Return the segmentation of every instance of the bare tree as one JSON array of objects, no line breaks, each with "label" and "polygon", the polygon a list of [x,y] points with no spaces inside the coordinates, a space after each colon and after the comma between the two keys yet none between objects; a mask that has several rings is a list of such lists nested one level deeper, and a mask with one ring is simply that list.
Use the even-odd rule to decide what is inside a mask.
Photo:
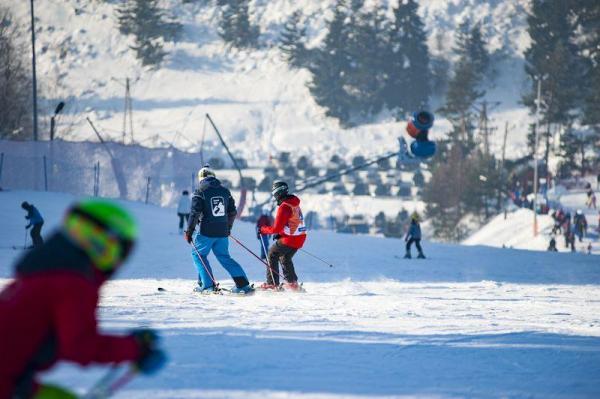
[{"label": "bare tree", "polygon": [[32,85],[29,62],[25,54],[29,54],[29,49],[21,38],[24,37],[19,30],[8,9],[0,6],[0,139],[21,139],[29,137],[32,125],[31,96]]}]

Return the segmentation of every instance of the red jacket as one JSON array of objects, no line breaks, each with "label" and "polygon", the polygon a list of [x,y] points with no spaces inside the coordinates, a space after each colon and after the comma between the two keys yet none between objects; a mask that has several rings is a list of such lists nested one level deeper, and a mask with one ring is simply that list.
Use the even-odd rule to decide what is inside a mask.
[{"label": "red jacket", "polygon": [[[14,281],[4,288],[0,293],[0,399],[11,399],[17,389],[26,397],[31,396],[36,390],[35,374],[50,367],[61,359],[84,365],[92,363],[114,363],[137,360],[140,356],[138,345],[133,337],[102,335],[97,328],[96,310],[99,298],[99,289],[106,278],[87,263],[81,264],[83,254],[74,248],[67,248],[72,254],[61,252],[65,258],[56,257],[58,248],[63,249],[66,239],[58,234],[38,250],[31,251],[17,266],[17,275]],[[41,267],[39,261],[43,259],[51,259],[49,255],[55,257]]]},{"label": "red jacket", "polygon": [[291,195],[279,205],[273,226],[264,226],[260,228],[261,234],[276,235],[282,236],[279,241],[284,245],[289,247],[298,249],[302,247],[306,239],[306,229],[304,225],[302,212],[299,206],[301,200],[293,195]]},{"label": "red jacket", "polygon": [[268,215],[264,214],[260,216],[256,223],[257,228],[259,228],[259,229],[264,226],[272,226],[273,222],[272,217]]}]

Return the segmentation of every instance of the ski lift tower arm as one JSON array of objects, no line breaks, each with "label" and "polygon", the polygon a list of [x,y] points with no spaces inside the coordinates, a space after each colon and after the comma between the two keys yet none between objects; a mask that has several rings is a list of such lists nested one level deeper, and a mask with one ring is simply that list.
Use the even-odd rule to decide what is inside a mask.
[{"label": "ski lift tower arm", "polygon": [[212,119],[208,113],[206,113],[206,118],[210,123],[227,153],[231,159],[235,168],[237,169],[239,175],[240,181],[240,193],[241,193],[238,212],[238,218],[241,217],[245,205],[246,195],[246,189],[244,186],[244,182],[242,172],[237,161],[231,152],[224,140],[218,129]]}]

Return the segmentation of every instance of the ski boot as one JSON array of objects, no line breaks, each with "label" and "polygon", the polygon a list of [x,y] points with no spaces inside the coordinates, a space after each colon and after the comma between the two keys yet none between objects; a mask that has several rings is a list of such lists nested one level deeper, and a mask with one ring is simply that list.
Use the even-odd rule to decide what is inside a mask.
[{"label": "ski boot", "polygon": [[273,284],[266,282],[257,287],[259,290],[270,291],[276,291],[280,288],[279,287]]},{"label": "ski boot", "polygon": [[284,283],[283,286],[284,290],[289,291],[298,292],[302,291],[302,287],[296,282],[291,282],[289,283]]},{"label": "ski boot", "polygon": [[410,259],[412,258],[410,253],[406,253],[404,257],[404,259]]},{"label": "ski boot", "polygon": [[420,259],[426,259],[426,258],[422,252],[418,254],[417,258]]},{"label": "ski boot", "polygon": [[193,291],[202,294],[207,294],[218,293],[218,289],[214,286],[203,287],[201,284],[197,284],[199,285],[195,287]]},{"label": "ski boot", "polygon": [[250,285],[249,284],[243,287],[235,287],[231,289],[231,293],[236,294],[247,295],[251,295],[255,293],[255,289]]}]

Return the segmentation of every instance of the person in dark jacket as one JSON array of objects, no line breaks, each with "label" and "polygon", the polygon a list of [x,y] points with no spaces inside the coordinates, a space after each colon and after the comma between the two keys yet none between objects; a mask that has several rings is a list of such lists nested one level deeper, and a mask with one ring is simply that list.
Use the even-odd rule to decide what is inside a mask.
[{"label": "person in dark jacket", "polygon": [[34,205],[24,201],[21,205],[22,208],[27,211],[27,215],[25,217],[30,223],[24,228],[28,229],[31,227],[30,233],[33,247],[38,247],[43,244],[43,240],[41,236],[41,231],[44,221],[40,213]]},{"label": "person in dark jacket", "polygon": [[292,259],[296,252],[303,246],[307,236],[302,212],[300,208],[300,200],[297,196],[290,194],[288,184],[282,181],[274,181],[272,188],[272,194],[278,204],[278,208],[273,226],[264,226],[260,228],[260,233],[264,235],[274,235],[276,240],[275,244],[271,247],[268,253],[268,269],[266,275],[267,281],[261,285],[261,289],[279,289],[279,262],[281,262],[283,276],[286,281],[282,288],[293,291],[302,291],[300,287]]},{"label": "person in dark jacket", "polygon": [[270,214],[269,209],[265,207],[263,208],[261,216],[258,219],[256,223],[257,239],[259,240],[260,244],[261,259],[266,259],[266,256],[269,250],[269,241],[270,235],[265,234],[261,234],[260,229],[263,227],[269,227],[273,225],[273,219]]},{"label": "person in dark jacket", "polygon": [[[238,293],[251,294],[254,290],[250,285],[246,274],[240,265],[230,256],[228,247],[229,243],[228,239],[237,213],[235,202],[229,190],[222,185],[208,165],[205,165],[198,173],[199,185],[192,197],[191,213],[187,230],[184,235],[185,240],[193,246],[192,257],[198,273],[198,286],[194,289],[199,292],[217,292],[218,288],[207,256],[212,250],[217,259],[231,276],[236,286],[232,291]],[[193,240],[193,235],[197,224],[201,227]]]},{"label": "person in dark jacket", "polygon": [[421,231],[419,221],[419,215],[415,212],[411,217],[411,222],[407,233],[405,238],[406,246],[406,252],[404,258],[411,259],[411,247],[414,242],[418,252],[417,258],[421,259],[425,258],[420,244],[421,238]]},{"label": "person in dark jacket", "polygon": [[96,314],[100,288],[127,258],[137,236],[136,223],[124,209],[108,201],[90,200],[75,204],[66,214],[61,229],[50,237],[46,243],[25,254],[16,264],[14,278],[0,293],[0,382],[0,399],[61,398],[76,398],[73,394],[59,387],[38,382],[37,374],[52,367],[57,362],[63,360],[86,366],[93,363],[108,364],[131,362],[140,372],[150,374],[163,366],[167,358],[158,347],[158,337],[153,330],[138,330],[124,336],[111,335],[98,331]]}]

